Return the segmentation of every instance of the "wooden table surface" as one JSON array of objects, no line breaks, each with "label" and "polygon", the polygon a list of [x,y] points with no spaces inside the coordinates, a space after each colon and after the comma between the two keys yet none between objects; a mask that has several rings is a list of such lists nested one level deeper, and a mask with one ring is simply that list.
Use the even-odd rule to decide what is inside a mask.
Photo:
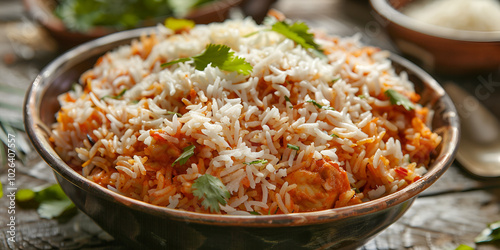
[{"label": "wooden table surface", "polygon": [[[455,249],[460,243],[481,249],[499,249],[497,245],[474,245],[474,239],[489,223],[500,220],[500,179],[483,179],[474,177],[466,173],[456,161],[437,182],[421,194],[404,216],[365,245],[360,249]],[[31,22],[24,11],[19,0],[0,0],[0,86],[9,86],[18,90],[17,95],[0,93],[0,100],[12,106],[18,106],[17,110],[0,105],[0,116],[20,120],[22,115],[21,110],[24,91],[43,67],[58,54],[52,44],[32,41],[47,41],[37,33],[39,28]],[[8,241],[9,219],[9,200],[6,196],[7,166],[0,166],[0,180],[4,185],[4,196],[0,200],[0,249],[126,249],[81,212],[67,221],[63,222],[55,220],[41,219],[35,210],[16,207],[16,243]],[[279,0],[273,7],[284,13],[289,19],[306,21],[310,26],[323,29],[331,33],[348,36],[358,33],[362,35],[362,41],[398,53],[384,33],[382,24],[378,23],[367,1],[363,0]],[[55,181],[51,169],[31,150],[24,162],[16,161],[15,188],[30,188]],[[436,76],[440,81],[453,80],[472,91],[479,76],[458,79]],[[496,90],[489,99],[483,100],[492,110],[498,110],[496,103],[500,95]],[[498,75],[498,72],[491,72],[485,76]],[[22,143],[21,137],[15,143]]]}]

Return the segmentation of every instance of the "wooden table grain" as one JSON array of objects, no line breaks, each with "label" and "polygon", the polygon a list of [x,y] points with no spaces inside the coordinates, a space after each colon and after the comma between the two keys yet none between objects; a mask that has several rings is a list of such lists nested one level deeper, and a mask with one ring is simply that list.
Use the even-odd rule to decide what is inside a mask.
[{"label": "wooden table grain", "polygon": [[[484,179],[475,177],[465,172],[458,162],[454,162],[447,172],[433,185],[423,192],[404,216],[361,248],[365,250],[394,249],[454,249],[462,243],[480,249],[500,249],[497,245],[476,245],[473,240],[489,223],[500,220],[500,179]],[[15,207],[16,225],[16,242],[9,241],[10,236],[8,224],[10,220],[8,211],[11,204],[7,195],[9,191],[7,166],[3,165],[0,169],[0,180],[4,185],[4,197],[0,199],[0,249],[127,249],[101,229],[83,213],[79,212],[68,221],[41,219],[35,210]],[[312,27],[343,36],[360,35],[362,42],[398,53],[384,33],[382,22],[376,18],[367,1],[363,0],[280,0],[273,6],[291,19],[305,21]],[[27,88],[39,71],[59,53],[50,44],[32,49],[33,44],[26,44],[26,39],[15,31],[38,35],[29,32],[38,29],[26,16],[19,1],[12,0],[0,0],[0,86],[8,86],[23,90]],[[17,158],[14,188],[31,188],[45,184],[55,182],[51,169],[35,154],[32,150],[23,163]],[[465,80],[436,76],[440,80],[454,80],[470,91],[474,90],[479,78],[498,75],[497,71],[483,76],[471,76]],[[0,93],[0,100],[10,100],[11,105],[22,107],[22,96],[16,98],[8,93]],[[489,99],[482,101],[494,110],[498,110],[496,102],[500,96],[500,91],[494,91]],[[10,116],[14,119],[20,119],[22,114],[19,109],[13,112],[0,105],[0,116]]]}]

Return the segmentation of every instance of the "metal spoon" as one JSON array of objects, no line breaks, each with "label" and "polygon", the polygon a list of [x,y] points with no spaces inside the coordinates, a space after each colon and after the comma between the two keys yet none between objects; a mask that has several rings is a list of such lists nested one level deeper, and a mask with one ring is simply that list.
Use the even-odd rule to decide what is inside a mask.
[{"label": "metal spoon", "polygon": [[500,123],[496,117],[474,97],[460,87],[453,83],[445,83],[444,88],[455,104],[458,113],[461,119],[461,130],[460,143],[457,153],[457,159],[466,170],[475,175],[481,177],[500,177]]}]

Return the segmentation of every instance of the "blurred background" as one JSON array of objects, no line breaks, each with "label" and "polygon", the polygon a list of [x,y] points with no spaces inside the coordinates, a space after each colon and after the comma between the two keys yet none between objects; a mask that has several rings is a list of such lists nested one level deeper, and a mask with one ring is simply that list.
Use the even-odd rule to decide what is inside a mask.
[{"label": "blurred background", "polygon": [[[500,77],[499,60],[500,37],[498,29],[495,35],[485,37],[486,41],[476,41],[484,35],[472,32],[472,38],[466,38],[457,45],[450,45],[432,37],[436,32],[428,34],[407,20],[391,19],[395,15],[374,9],[369,0],[244,0],[194,1],[170,0],[171,6],[166,6],[160,1],[141,1],[145,5],[135,6],[136,1],[119,1],[75,0],[59,1],[37,0],[0,0],[0,139],[5,142],[9,134],[16,136],[16,165],[15,188],[30,189],[55,182],[51,169],[37,156],[24,133],[22,114],[24,93],[44,66],[63,52],[83,42],[120,30],[142,26],[150,26],[164,21],[165,14],[192,18],[199,23],[250,16],[260,23],[270,8],[280,11],[289,19],[305,21],[310,27],[341,36],[359,36],[364,43],[382,48],[411,59],[438,80],[441,85],[451,84],[469,94],[454,100],[458,110],[465,120],[473,120],[479,128],[475,135],[481,134],[491,142],[478,142],[482,146],[497,140],[495,131],[480,129],[486,127],[497,129],[496,119],[500,117],[499,98]],[[500,184],[498,180],[500,165],[500,151],[488,149],[489,163],[493,166],[486,175],[480,176],[466,165],[466,160],[456,161],[442,178],[422,194],[409,211],[397,222],[367,244],[361,249],[455,249],[462,244],[481,249],[497,249],[498,243],[478,244],[476,238],[490,223],[500,220]],[[4,212],[10,204],[5,195],[0,201],[0,249],[126,249],[101,229],[84,214],[77,211],[68,218],[42,218],[36,209],[16,207],[17,227],[16,242],[8,241],[8,214]],[[440,53],[454,46],[460,51],[473,47],[467,67],[456,64],[441,66],[450,62],[461,62],[456,52]],[[8,156],[5,146],[0,149],[0,182],[6,184]],[[479,111],[482,104],[492,117],[477,117],[471,115]],[[481,54],[485,66],[475,67],[481,62],[470,63],[474,55]],[[397,9],[410,1],[391,1]],[[461,144],[476,145],[463,138]],[[480,167],[484,164],[478,160],[473,165]],[[96,7],[90,6],[91,2],[100,4]],[[419,31],[417,35],[412,32],[413,28]],[[494,23],[495,18],[485,18]],[[123,11],[114,16],[114,11]]]}]

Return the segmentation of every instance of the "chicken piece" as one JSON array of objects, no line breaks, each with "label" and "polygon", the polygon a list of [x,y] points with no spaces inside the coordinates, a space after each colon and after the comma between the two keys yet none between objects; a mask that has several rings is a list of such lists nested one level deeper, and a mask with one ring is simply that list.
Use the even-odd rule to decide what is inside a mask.
[{"label": "chicken piece", "polygon": [[332,208],[339,197],[339,195],[351,189],[348,179],[347,174],[344,169],[340,167],[337,163],[331,162],[327,162],[323,160],[318,160],[314,166],[307,170],[303,169],[298,170],[291,173],[286,177],[286,181],[290,184],[297,184],[296,188],[290,191],[290,194],[293,202],[299,206],[301,212],[314,211]]}]

